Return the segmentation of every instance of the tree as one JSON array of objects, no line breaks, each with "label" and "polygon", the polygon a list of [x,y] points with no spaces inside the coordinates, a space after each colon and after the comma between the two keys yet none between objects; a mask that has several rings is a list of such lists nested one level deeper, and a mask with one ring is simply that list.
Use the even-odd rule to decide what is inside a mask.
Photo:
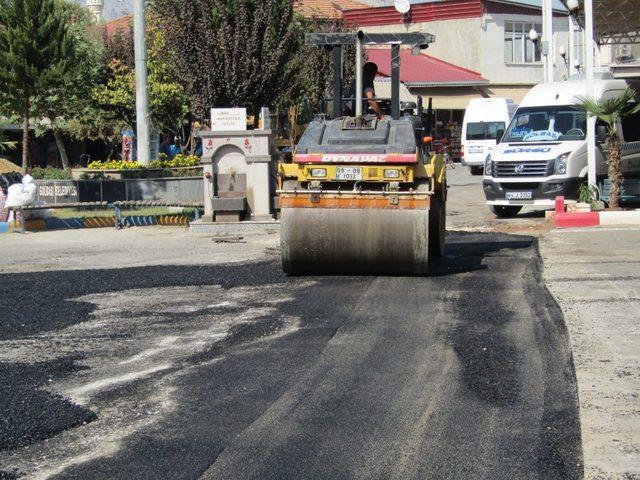
[{"label": "tree", "polygon": [[[178,133],[187,112],[186,99],[183,88],[172,80],[169,67],[163,58],[166,47],[166,42],[163,33],[151,28],[148,34],[149,39],[148,60],[148,68],[149,72],[148,81],[150,116],[153,129],[160,132],[168,132]],[[96,87],[93,92],[93,96],[102,110],[101,119],[112,125],[115,130],[119,130],[124,127],[134,127],[136,111],[135,71],[133,66],[126,64],[126,51],[124,49],[125,59],[111,58],[107,66],[107,76],[105,83]]]},{"label": "tree", "polygon": [[54,0],[0,0],[0,77],[10,114],[21,113],[23,126],[22,170],[27,170],[29,159],[29,118],[32,96],[44,94],[61,83],[70,68],[70,60],[73,56],[73,43],[63,13]]},{"label": "tree", "polygon": [[[308,98],[313,106],[317,109],[322,101],[328,94],[332,96],[333,72],[331,51],[324,46],[305,45],[305,33],[314,32],[334,33],[339,32],[348,32],[354,30],[345,26],[342,19],[330,20],[316,17],[306,18],[297,17],[295,25],[295,37],[296,45],[295,52],[287,66],[287,76],[290,80],[282,89],[278,103],[284,107],[300,104],[304,98]],[[355,75],[355,47],[349,46],[343,46],[343,84],[344,94],[348,91],[350,81]]]},{"label": "tree", "polygon": [[619,208],[620,189],[622,178],[622,167],[620,141],[617,126],[620,120],[626,116],[640,111],[640,102],[634,106],[630,104],[635,98],[635,91],[629,88],[617,97],[597,100],[588,96],[578,96],[574,99],[577,107],[587,112],[590,116],[594,116],[601,120],[606,125],[607,135],[605,147],[608,169],[608,176],[611,186],[609,201],[610,208],[615,209]]},{"label": "tree", "polygon": [[165,34],[175,77],[183,86],[190,100],[192,113],[204,119],[210,107],[245,106],[256,113],[260,107],[272,105],[276,102],[284,86],[290,81],[292,72],[286,68],[296,49],[293,9],[293,1],[284,0],[154,0],[154,12],[157,17],[165,20],[158,23]]},{"label": "tree", "polygon": [[[122,129],[135,127],[136,102],[135,89],[135,76],[133,52],[133,31],[132,24],[112,35],[103,35],[102,65],[100,69],[100,80],[93,87],[89,95],[92,105],[87,115],[73,120],[69,127],[75,137],[103,141],[106,145],[105,158],[109,159],[113,156],[120,141]],[[152,24],[148,27],[148,64],[149,74],[148,81],[151,124],[155,131],[178,134],[187,112],[187,99],[181,86],[171,78],[170,69],[165,60],[166,43],[162,32],[157,30]]]},{"label": "tree", "polygon": [[[87,33],[87,27],[91,24],[92,20],[89,12],[80,6],[63,0],[59,0],[58,5],[64,18],[69,24],[69,34],[73,47],[71,51],[73,56],[69,58],[69,68],[67,72],[58,84],[34,96],[32,100],[33,110],[38,118],[45,118],[54,136],[60,155],[63,168],[68,170],[69,162],[64,142],[64,134],[69,132],[74,118],[83,117],[91,113],[91,92],[98,80],[100,64],[100,50],[96,42],[91,40]],[[36,132],[46,132],[49,128],[39,128]]]}]

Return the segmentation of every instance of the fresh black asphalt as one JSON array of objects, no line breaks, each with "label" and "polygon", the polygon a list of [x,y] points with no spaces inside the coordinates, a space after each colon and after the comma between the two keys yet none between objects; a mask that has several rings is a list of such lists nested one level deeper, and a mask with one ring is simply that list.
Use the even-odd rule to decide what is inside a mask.
[{"label": "fresh black asphalt", "polygon": [[[70,467],[54,478],[64,479],[372,479],[395,478],[455,479],[580,479],[582,474],[578,405],[571,353],[562,314],[542,282],[535,240],[529,237],[474,233],[455,233],[449,236],[446,256],[428,277],[284,277],[274,256],[257,263],[236,265],[146,267],[108,270],[62,271],[0,275],[0,303],[3,309],[0,341],[45,334],[86,321],[94,305],[70,300],[85,294],[164,286],[221,285],[225,288],[277,284],[286,291],[299,282],[316,282],[279,306],[280,313],[300,317],[300,327],[287,335],[264,336],[278,329],[277,321],[238,326],[231,336],[189,359],[189,372],[175,381],[176,407],[159,421],[129,436],[115,454]],[[0,450],[29,455],[24,446],[33,446],[67,429],[81,429],[100,415],[88,406],[81,406],[43,388],[49,379],[79,374],[81,358],[70,354],[66,359],[48,363],[0,363]],[[115,405],[130,393],[124,388],[105,393]],[[0,479],[21,476],[11,465],[0,465]]]}]

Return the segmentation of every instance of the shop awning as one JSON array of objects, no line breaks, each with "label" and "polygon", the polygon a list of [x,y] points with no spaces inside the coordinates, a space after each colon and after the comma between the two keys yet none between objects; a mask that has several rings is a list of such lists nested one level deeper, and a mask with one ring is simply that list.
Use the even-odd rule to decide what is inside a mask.
[{"label": "shop awning", "polygon": [[[489,81],[476,72],[455,65],[425,54],[413,55],[411,49],[402,49],[400,54],[401,60],[400,76],[401,82],[410,88],[441,87],[469,87],[489,85]],[[380,48],[366,48],[368,60],[378,65],[379,73],[385,76],[391,76],[391,50]]]}]

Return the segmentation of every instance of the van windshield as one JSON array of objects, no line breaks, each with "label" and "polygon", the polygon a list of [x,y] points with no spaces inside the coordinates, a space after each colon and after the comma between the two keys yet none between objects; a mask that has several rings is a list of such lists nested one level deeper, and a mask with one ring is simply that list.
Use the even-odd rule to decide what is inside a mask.
[{"label": "van windshield", "polygon": [[557,107],[533,107],[521,108],[516,112],[502,141],[507,142],[530,142],[551,141],[584,140],[586,133],[586,113],[570,105]]},{"label": "van windshield", "polygon": [[505,122],[472,122],[467,123],[466,132],[466,140],[497,140],[498,129],[504,131],[505,127]]}]

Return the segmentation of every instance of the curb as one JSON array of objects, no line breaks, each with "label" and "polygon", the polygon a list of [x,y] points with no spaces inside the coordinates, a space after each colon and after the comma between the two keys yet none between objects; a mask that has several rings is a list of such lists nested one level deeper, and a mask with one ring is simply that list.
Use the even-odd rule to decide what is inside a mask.
[{"label": "curb", "polygon": [[640,226],[640,210],[620,211],[586,212],[565,212],[565,206],[564,197],[556,197],[555,208],[555,212],[551,213],[549,219],[556,228],[567,228],[609,226]]}]

